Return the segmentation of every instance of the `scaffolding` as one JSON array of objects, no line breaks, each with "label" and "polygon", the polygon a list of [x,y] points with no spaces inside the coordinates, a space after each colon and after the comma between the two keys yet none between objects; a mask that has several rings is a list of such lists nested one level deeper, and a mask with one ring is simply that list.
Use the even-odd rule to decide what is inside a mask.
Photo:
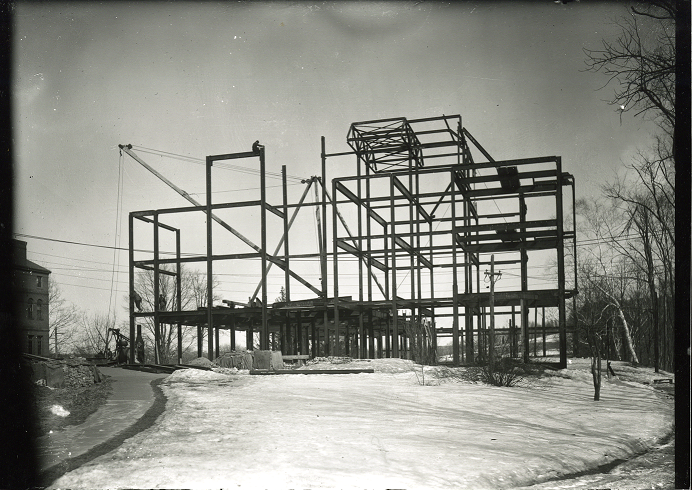
[{"label": "scaffolding", "polygon": [[[133,339],[138,317],[152,317],[157,332],[161,322],[178,326],[178,359],[181,355],[181,325],[198,327],[198,355],[202,356],[201,328],[207,329],[207,354],[210,359],[219,354],[218,329],[230,330],[233,349],[235,331],[246,331],[248,348],[252,348],[252,334],[259,329],[260,349],[280,349],[284,354],[343,355],[360,358],[411,357],[414,325],[433,326],[419,331],[434,346],[439,336],[452,336],[452,363],[456,365],[487,361],[490,336],[486,327],[491,294],[482,288],[485,269],[491,262],[502,267],[519,266],[516,283],[491,295],[496,315],[511,315],[510,327],[494,331],[509,338],[510,355],[529,361],[531,332],[534,336],[534,354],[538,324],[529,330],[530,310],[557,308],[559,343],[560,366],[566,366],[568,334],[565,301],[576,294],[576,272],[567,289],[565,255],[577,246],[573,220],[571,229],[565,229],[565,189],[570,190],[574,214],[574,177],[562,170],[561,158],[556,156],[495,161],[465,128],[459,115],[417,119],[396,118],[352,123],[346,139],[351,151],[327,153],[325,138],[321,139],[321,176],[305,180],[306,187],[298,203],[287,202],[286,167],[282,167],[283,202],[278,206],[267,203],[264,146],[256,146],[253,151],[212,156],[206,158],[206,203],[188,207],[130,212],[130,290],[134,293],[134,270],[153,270],[156,298],[160,274],[177,275],[177,309],[163,312],[155,301],[153,311],[137,311],[130,301],[130,332]],[[180,264],[206,262],[207,298],[212,298],[212,280],[215,261],[255,259],[262,261],[258,288],[245,306],[228,300],[218,306],[209,301],[204,310],[184,311],[180,310]],[[251,201],[212,203],[211,169],[215,162],[243,158],[259,159],[260,199]],[[162,217],[178,213],[202,213],[208,217],[205,255],[181,257],[180,230],[162,222]],[[290,228],[299,209],[314,206],[318,229],[318,252],[291,254],[289,244]],[[261,218],[261,243],[256,245],[214,214],[215,209],[259,207]],[[214,254],[212,220],[254,250],[246,253]],[[153,257],[134,261],[134,219],[153,225]],[[550,272],[551,288],[530,287],[529,254],[552,254],[555,261],[549,270],[542,264],[542,273]],[[286,301],[267,304],[267,273],[274,264],[284,271]],[[331,195],[326,186],[328,159],[356,156],[355,174],[331,179]],[[320,261],[320,287],[316,287],[291,268],[293,259]],[[282,222],[283,234],[273,254],[267,248],[268,212]],[[161,259],[159,249],[159,230],[176,233],[176,258]],[[316,296],[311,299],[291,300],[291,278]],[[356,262],[358,290],[339,283],[341,271],[353,271]],[[311,204],[304,201],[312,185],[318,199]],[[439,278],[452,278],[450,288]],[[328,229],[331,224],[331,249],[328,245]],[[165,264],[175,265],[174,271],[160,267]],[[123,147],[135,159],[131,148]]]}]

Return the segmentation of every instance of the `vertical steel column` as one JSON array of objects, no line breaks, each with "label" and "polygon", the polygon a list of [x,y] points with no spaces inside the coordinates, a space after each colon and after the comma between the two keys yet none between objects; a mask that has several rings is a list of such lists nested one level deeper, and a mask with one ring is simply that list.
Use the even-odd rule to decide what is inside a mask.
[{"label": "vertical steel column", "polygon": [[495,309],[494,292],[495,278],[494,257],[494,253],[491,256],[490,283],[490,330],[489,337],[488,362],[490,373],[492,374],[494,370],[495,344]]},{"label": "vertical steel column", "polygon": [[558,295],[559,335],[560,357],[559,367],[563,369],[567,367],[567,350],[566,327],[565,296],[565,278],[564,255],[563,205],[562,190],[562,185],[563,179],[562,170],[561,157],[556,157],[557,176],[556,183],[556,208],[557,230],[557,253],[558,275]]},{"label": "vertical steel column", "polygon": [[375,359],[375,336],[373,315],[372,308],[368,312],[368,354],[367,358],[371,359]]},{"label": "vertical steel column", "polygon": [[[413,167],[411,158],[409,155],[409,183],[408,189],[412,196],[411,200],[409,200],[409,244],[411,248],[409,261],[410,265],[409,273],[411,282],[410,293],[410,298],[415,306],[411,307],[411,313],[409,322],[410,327],[409,331],[414,332],[418,330],[414,328],[416,317],[416,313],[420,312],[418,301],[419,298],[416,295],[416,263],[420,264],[417,259],[416,252],[420,253],[419,246],[414,248],[415,236],[414,213],[413,200],[418,195],[414,192],[413,179]],[[405,326],[403,333],[404,341],[404,351],[408,354],[406,342],[407,335]],[[416,224],[420,217],[416,208]],[[404,358],[408,358],[407,354]]]},{"label": "vertical steel column", "polygon": [[[463,252],[464,292],[466,294],[472,293],[473,288],[472,273],[472,266],[469,253],[465,247]],[[463,307],[464,315],[464,332],[473,331],[473,306],[467,302]],[[460,193],[463,199],[462,206],[462,222],[465,228],[471,224],[470,218],[469,203],[468,196],[465,190]],[[463,340],[464,334],[459,335],[459,346],[460,356],[463,356]],[[467,170],[460,170],[457,175],[460,173],[464,181],[466,186]],[[468,240],[471,234],[470,232],[464,230],[464,243],[468,244]],[[453,236],[456,241],[456,231]]]},{"label": "vertical steel column", "polygon": [[527,208],[524,195],[520,193],[519,197],[520,217],[520,223],[525,226],[519,227],[522,234],[520,249],[521,267],[521,287],[522,297],[520,301],[520,311],[523,353],[523,362],[528,364],[530,355],[529,334],[528,327],[529,315],[526,297],[528,290],[528,254],[526,248],[526,229],[525,225],[527,213]]},{"label": "vertical steel column", "polygon": [[261,312],[262,322],[260,334],[260,349],[265,350],[269,350],[269,335],[267,311],[267,231],[266,207],[267,205],[266,198],[266,180],[265,157],[265,147],[260,145],[259,148],[260,168],[261,214],[261,258],[262,280],[262,299]]},{"label": "vertical steel column", "polygon": [[[358,207],[357,224],[358,248],[361,254],[358,261],[359,293],[358,331],[359,340],[359,344],[356,356],[361,359],[365,357],[364,326],[363,316],[364,314],[362,306],[364,299],[363,268],[362,253],[363,249],[362,222],[363,205],[362,202],[362,180],[360,156],[357,156],[357,189]],[[368,282],[372,280],[370,276],[371,272],[371,264],[369,249],[368,252]]]},{"label": "vertical steel column", "polygon": [[160,353],[160,336],[159,313],[159,296],[160,292],[159,287],[159,228],[158,213],[155,211],[153,220],[154,230],[154,265],[153,263],[154,271],[154,342],[155,364],[161,364]]},{"label": "vertical steel column", "polygon": [[[479,328],[481,321],[481,305],[480,294],[482,290],[481,287],[480,258],[480,254],[476,252],[475,256],[477,261],[476,268],[476,290],[479,295],[479,300],[477,306],[477,328]],[[473,354],[473,339],[472,335],[473,325],[471,325],[471,334],[466,336],[466,342],[468,342],[470,337],[471,343],[470,348],[466,346],[465,350],[468,354],[469,349]],[[475,225],[479,225],[478,209],[476,207]],[[481,232],[477,231],[475,232],[476,238],[476,243],[479,243],[478,238]],[[472,176],[475,178],[478,174],[474,167]],[[475,180],[472,186],[473,190],[477,189]],[[473,356],[471,354],[471,361],[473,360]]]},{"label": "vertical steel column", "polygon": [[130,363],[134,363],[136,358],[135,345],[135,327],[134,304],[133,295],[134,297],[134,250],[134,223],[133,214],[129,213],[128,225],[129,233],[129,247],[128,254],[129,262],[128,266],[129,274],[129,320],[130,340],[130,354],[129,359]]},{"label": "vertical steel column", "polygon": [[[333,282],[334,300],[333,298],[334,308],[335,345],[334,356],[341,356],[340,341],[339,306],[338,270],[338,249],[337,245],[338,227],[338,223],[336,215],[336,193],[337,189],[335,180],[332,184],[333,187],[332,196],[334,196],[334,200],[332,204],[332,217],[333,259],[333,271],[334,277]],[[326,189],[323,185],[323,191]]]},{"label": "vertical steel column", "polygon": [[290,284],[289,265],[290,267],[289,258],[289,233],[288,212],[287,185],[286,166],[282,164],[282,179],[283,201],[283,211],[284,241],[284,260],[286,265],[285,270],[285,301],[290,301]]},{"label": "vertical steel column", "polygon": [[[181,276],[182,272],[181,261],[181,253],[180,230],[176,228],[176,295],[177,311],[179,314],[182,310],[181,300],[182,296],[182,280]],[[182,324],[178,321],[177,328],[177,357],[178,363],[182,363]]]},{"label": "vertical steel column", "polygon": [[206,213],[207,249],[206,251],[207,279],[207,357],[212,361],[213,357],[213,282],[212,278],[213,274],[213,268],[212,255],[213,251],[212,244],[212,171],[213,160],[207,155],[206,162]]},{"label": "vertical steel column", "polygon": [[[368,317],[368,353],[367,357],[371,359],[375,359],[375,348],[373,314],[370,306]],[[371,257],[372,251],[371,229],[372,225],[369,213],[367,213],[366,218],[367,248],[369,257]],[[371,260],[368,263],[368,282],[367,286],[368,302],[373,302],[372,274],[372,269]],[[366,163],[365,167],[366,173],[366,204],[369,209],[370,206],[371,189],[370,182],[370,168]],[[385,280],[388,281],[388,271],[386,268],[387,263],[385,258]],[[385,281],[385,294],[388,292],[388,283]],[[386,228],[385,230],[385,244],[386,242]],[[365,342],[363,342],[363,349],[365,349]]]},{"label": "vertical steel column", "polygon": [[433,337],[432,342],[435,353],[435,364],[437,364],[437,355],[436,348],[437,350],[436,312],[434,305],[433,307],[435,297],[434,284],[434,272],[433,235],[434,228],[433,227],[434,217],[431,216],[431,220],[428,227],[429,235],[429,260],[432,266],[430,268],[430,291],[431,307],[430,307],[432,314],[431,320],[432,326],[432,335]]},{"label": "vertical steel column", "polygon": [[[289,269],[290,265],[289,260],[289,232],[288,211],[287,186],[286,165],[282,165],[282,169],[281,173],[282,177],[283,218],[284,238],[284,261],[286,265],[284,272],[284,301],[290,302],[290,280]],[[286,333],[290,327],[290,311],[286,311],[285,327],[279,327],[280,337],[280,344],[279,349],[285,353],[286,346],[285,343]]]},{"label": "vertical steel column", "polygon": [[392,274],[392,294],[391,303],[392,319],[391,332],[388,328],[387,337],[388,340],[392,336],[391,344],[392,348],[391,355],[395,358],[399,357],[398,339],[399,333],[398,321],[397,294],[396,253],[397,255],[396,242],[396,218],[394,192],[394,182],[393,177],[390,173],[389,181],[390,187],[390,214],[391,232],[392,264],[391,270]]},{"label": "vertical steel column", "polygon": [[[423,296],[422,291],[422,263],[419,256],[416,259],[418,267],[416,271],[417,289],[417,293],[416,297],[418,305],[418,324],[422,329],[423,319],[422,301]],[[421,244],[421,240],[420,231],[421,233],[420,221],[421,215],[417,208],[416,215],[417,216],[415,229],[416,243],[416,248],[417,253],[422,255]],[[415,168],[415,195],[418,202],[420,205],[420,199],[419,195],[420,191],[420,187],[418,167]],[[427,357],[423,349],[427,344],[425,341],[423,344],[419,344],[419,352],[425,358],[420,360],[421,364]],[[424,335],[422,338],[425,339]]]},{"label": "vertical steel column", "polygon": [[[324,339],[324,345],[325,353],[328,352],[329,337],[328,322],[328,296],[326,246],[327,235],[326,230],[326,146],[325,137],[321,136],[321,178],[320,182],[322,187],[321,204],[321,214],[324,219],[324,222],[318,231],[319,239],[321,246],[320,253],[322,292],[324,303],[323,319]],[[332,260],[336,261],[338,257],[334,256]],[[333,199],[337,200],[335,194]],[[319,206],[316,211],[319,213]],[[338,280],[335,276],[334,281]]]},{"label": "vertical steel column", "polygon": [[452,260],[453,282],[452,292],[453,296],[453,316],[452,325],[453,347],[453,362],[454,366],[458,366],[460,361],[459,342],[459,322],[458,317],[459,313],[458,292],[457,250],[456,227],[456,192],[455,175],[456,169],[450,170],[451,186],[450,190],[451,204],[451,228],[452,250]]}]

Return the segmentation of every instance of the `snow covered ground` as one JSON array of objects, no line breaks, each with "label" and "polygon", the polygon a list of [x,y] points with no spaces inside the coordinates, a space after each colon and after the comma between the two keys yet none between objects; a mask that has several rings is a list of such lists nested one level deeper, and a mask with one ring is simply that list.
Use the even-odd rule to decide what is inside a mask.
[{"label": "snow covered ground", "polygon": [[[588,360],[575,361],[567,370],[558,371],[513,388],[497,388],[451,378],[431,379],[434,368],[426,369],[426,385],[422,385],[410,361],[387,359],[335,365],[340,368],[372,367],[375,374],[253,376],[194,370],[178,371],[167,378],[162,387],[168,399],[165,411],[151,428],[124,442],[120,448],[60,477],[51,488],[429,488],[440,489],[517,488],[634,455],[648,449],[673,429],[673,401],[651,387],[625,377],[604,381],[600,402],[594,402]],[[640,369],[647,380],[657,376]]]}]

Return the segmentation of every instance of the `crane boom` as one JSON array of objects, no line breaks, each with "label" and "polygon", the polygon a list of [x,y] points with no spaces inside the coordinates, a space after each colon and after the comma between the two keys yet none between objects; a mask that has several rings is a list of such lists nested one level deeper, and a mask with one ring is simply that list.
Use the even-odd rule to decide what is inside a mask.
[{"label": "crane boom", "polygon": [[[193,205],[198,206],[203,206],[193,198],[185,191],[177,186],[142,160],[137,154],[132,151],[132,145],[118,145],[120,149],[126,153],[136,161],[165,183]],[[224,221],[212,213],[210,213],[212,219],[237,237],[256,251],[261,253],[261,248]],[[267,254],[270,264],[276,263],[281,268],[288,271],[289,274],[309,289],[319,295],[323,293],[297,274],[289,269],[286,265],[274,257]],[[257,295],[256,291],[252,298]],[[295,212],[291,222],[295,217]]]},{"label": "crane boom", "polygon": [[[193,198],[184,190],[178,187],[165,177],[150,166],[131,150],[131,145],[118,145],[120,149],[126,153],[179,194],[195,206],[203,206]],[[256,251],[261,253],[261,249],[254,243],[232,227],[212,213],[211,214],[211,218],[240,239]]]}]

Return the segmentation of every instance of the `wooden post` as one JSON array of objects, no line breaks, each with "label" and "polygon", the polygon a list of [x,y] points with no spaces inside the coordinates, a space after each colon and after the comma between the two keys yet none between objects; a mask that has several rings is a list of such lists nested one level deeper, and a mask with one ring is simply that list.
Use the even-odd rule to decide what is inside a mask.
[{"label": "wooden post", "polygon": [[317,341],[316,322],[315,318],[312,318],[311,323],[311,330],[312,344],[311,346],[312,350],[311,354],[313,358],[318,356],[317,355]]},{"label": "wooden post", "polygon": [[533,334],[534,346],[534,352],[533,356],[537,358],[537,313],[538,309],[536,306],[534,309],[534,327],[533,331],[534,335]]},{"label": "wooden post", "polygon": [[542,307],[542,333],[543,353],[543,357],[547,357],[546,342],[546,334],[545,313],[545,307]]},{"label": "wooden post", "polygon": [[368,313],[368,359],[375,359],[375,332],[374,328],[373,313],[371,309]]},{"label": "wooden post", "polygon": [[253,322],[252,318],[248,318],[248,326],[246,332],[246,350],[250,351],[254,350],[253,339],[254,334],[253,327]]},{"label": "wooden post", "polygon": [[236,347],[236,343],[235,334],[236,333],[235,326],[235,315],[233,314],[231,315],[230,334],[230,345],[231,351],[235,351]]},{"label": "wooden post", "polygon": [[514,305],[512,305],[511,329],[511,335],[512,357],[519,357],[518,350],[518,338],[516,324],[516,309]]}]

